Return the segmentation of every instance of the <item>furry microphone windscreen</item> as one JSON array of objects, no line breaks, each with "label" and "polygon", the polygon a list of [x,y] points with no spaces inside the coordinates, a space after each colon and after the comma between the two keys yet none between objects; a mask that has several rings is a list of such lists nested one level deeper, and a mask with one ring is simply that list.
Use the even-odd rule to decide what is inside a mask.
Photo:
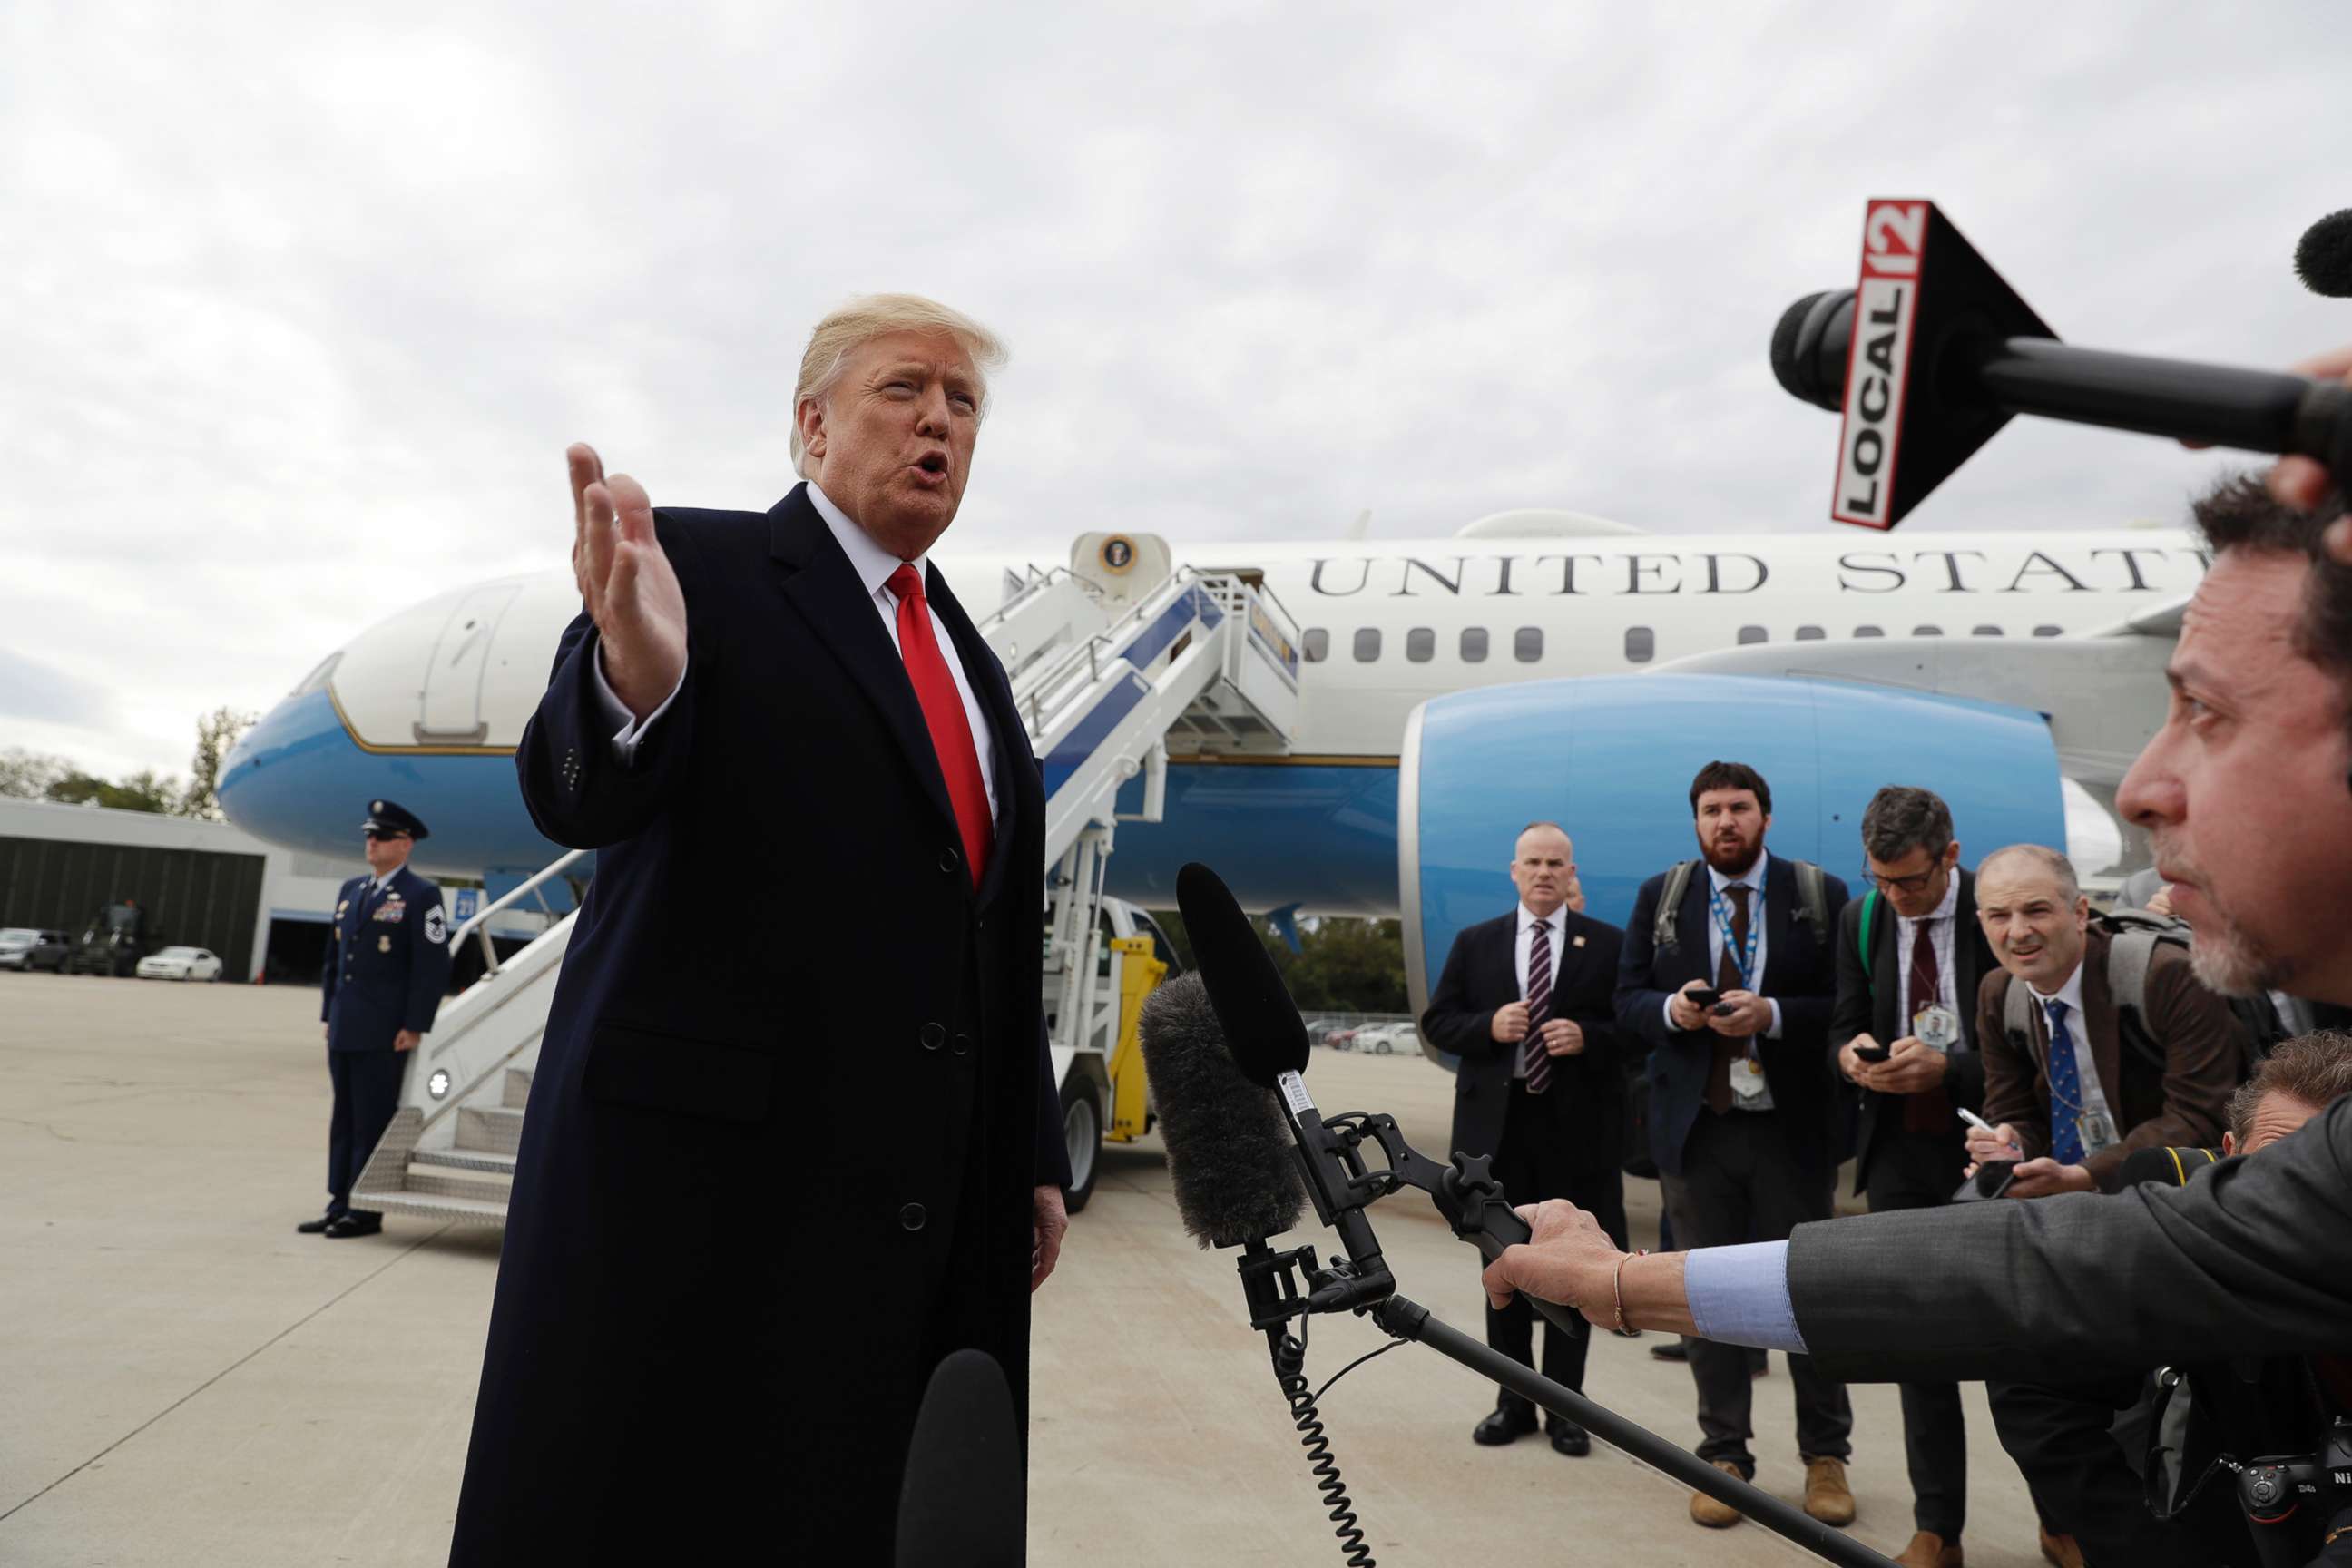
[{"label": "furry microphone windscreen", "polygon": [[1247,1080],[1236,1066],[1203,983],[1198,975],[1186,975],[1162,984],[1145,1001],[1139,1019],[1139,1041],[1167,1152],[1175,1203],[1185,1227],[1205,1247],[1234,1247],[1286,1231],[1297,1223],[1305,1203],[1292,1138],[1274,1093]]},{"label": "furry microphone windscreen", "polygon": [[2336,212],[2315,222],[2303,236],[2296,249],[2295,268],[2300,279],[2311,291],[2327,297],[2352,297],[2352,208]]}]

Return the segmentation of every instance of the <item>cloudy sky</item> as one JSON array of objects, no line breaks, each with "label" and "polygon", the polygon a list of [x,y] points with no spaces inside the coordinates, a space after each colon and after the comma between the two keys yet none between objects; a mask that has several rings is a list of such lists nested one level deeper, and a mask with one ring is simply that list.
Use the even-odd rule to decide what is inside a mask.
[{"label": "cloudy sky", "polygon": [[[2352,338],[2352,307],[2305,294],[2289,267],[2302,228],[2351,200],[2340,97],[2352,48],[2331,0],[2262,5],[1428,5],[413,4],[391,7],[16,0],[0,16],[0,743],[61,752],[100,771],[185,767],[196,714],[220,703],[263,709],[361,626],[446,585],[563,562],[570,525],[561,448],[588,437],[665,502],[764,507],[784,489],[791,374],[809,323],[848,293],[912,288],[971,310],[1013,342],[959,533],[1048,542],[1113,523],[1192,540],[1336,535],[1367,508],[1375,536],[1432,535],[1507,506],[1565,506],[1671,531],[1824,530],[1835,421],[1780,392],[1764,352],[1773,321],[1798,294],[1851,283],[1866,195],[1932,196],[2063,336],[2096,346],[2269,365]],[[2170,518],[2215,460],[2099,431],[2009,430],[1906,526],[1920,530]]]}]

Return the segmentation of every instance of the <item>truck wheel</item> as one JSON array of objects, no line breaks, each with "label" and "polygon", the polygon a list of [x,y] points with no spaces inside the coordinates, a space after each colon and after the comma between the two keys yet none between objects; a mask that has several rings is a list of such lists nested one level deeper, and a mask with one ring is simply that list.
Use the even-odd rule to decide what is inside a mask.
[{"label": "truck wheel", "polygon": [[1066,1147],[1073,1180],[1064,1190],[1066,1212],[1074,1215],[1081,1211],[1091,1197],[1098,1167],[1102,1128],[1101,1110],[1093,1080],[1075,1070],[1067,1076],[1061,1091],[1061,1107]]}]

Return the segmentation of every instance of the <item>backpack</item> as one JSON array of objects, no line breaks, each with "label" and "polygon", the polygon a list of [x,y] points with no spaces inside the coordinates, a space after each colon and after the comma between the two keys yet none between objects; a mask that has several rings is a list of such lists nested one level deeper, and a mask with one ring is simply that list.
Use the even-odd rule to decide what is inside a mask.
[{"label": "backpack", "polygon": [[[2146,1024],[2147,978],[2158,946],[2172,945],[2188,952],[2191,934],[2185,921],[2143,910],[2116,910],[2094,914],[2092,922],[2110,935],[2106,976],[2109,993],[2116,1006],[2123,1043],[2159,1070],[2166,1065],[2166,1053]],[[2267,997],[2224,998],[2250,1044],[2240,1058],[2239,1081],[2243,1082],[2283,1033]],[[2005,996],[2004,1028],[2015,1048],[2031,1056],[2032,999],[2030,989],[2012,978]]]},{"label": "backpack", "polygon": [[[1680,905],[1701,859],[1689,859],[1677,864],[1668,871],[1654,920],[1654,947],[1660,952],[1674,951],[1679,944],[1677,923]],[[1826,944],[1833,940],[1829,922],[1824,875],[1819,865],[1801,859],[1791,859],[1800,898],[1796,919],[1811,927],[1816,940]]]}]

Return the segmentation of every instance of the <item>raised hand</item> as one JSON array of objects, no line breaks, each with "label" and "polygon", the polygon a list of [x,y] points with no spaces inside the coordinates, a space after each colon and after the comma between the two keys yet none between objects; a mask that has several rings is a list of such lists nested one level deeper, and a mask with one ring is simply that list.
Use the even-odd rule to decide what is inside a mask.
[{"label": "raised hand", "polygon": [[583,442],[566,451],[575,511],[574,573],[581,593],[599,632],[604,672],[615,695],[639,721],[648,717],[675,689],[686,666],[687,616],[682,589],[657,538],[649,499],[642,487],[625,474],[606,479],[598,453]]}]

